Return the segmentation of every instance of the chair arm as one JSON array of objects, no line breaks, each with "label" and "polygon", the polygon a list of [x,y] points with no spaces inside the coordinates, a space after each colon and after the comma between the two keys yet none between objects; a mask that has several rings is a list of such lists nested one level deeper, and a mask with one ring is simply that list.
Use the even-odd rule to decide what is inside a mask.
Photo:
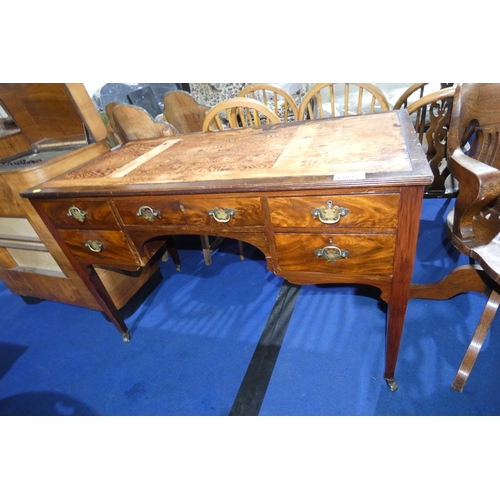
[{"label": "chair arm", "polygon": [[474,217],[489,203],[496,198],[500,196],[500,171],[480,161],[465,155],[461,149],[457,148],[448,159],[448,165],[452,173],[459,183],[459,193],[456,201],[453,228],[453,232],[463,240],[471,240],[475,237],[472,225]]}]

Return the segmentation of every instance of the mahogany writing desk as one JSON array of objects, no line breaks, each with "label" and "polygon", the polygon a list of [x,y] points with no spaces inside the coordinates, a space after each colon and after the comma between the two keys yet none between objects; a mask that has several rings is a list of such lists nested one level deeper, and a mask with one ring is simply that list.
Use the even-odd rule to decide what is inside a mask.
[{"label": "mahogany writing desk", "polygon": [[129,143],[22,194],[30,200],[111,320],[128,342],[128,329],[109,297],[92,266],[99,265],[125,269],[144,267],[161,244],[160,237],[178,234],[204,234],[234,238],[254,245],[264,253],[269,270],[295,284],[347,283],[372,285],[381,289],[381,299],[388,304],[385,379],[392,390],[397,390],[394,375],[409,293],[424,189],[434,178],[405,109],[376,114],[265,126],[256,128],[187,135]]}]

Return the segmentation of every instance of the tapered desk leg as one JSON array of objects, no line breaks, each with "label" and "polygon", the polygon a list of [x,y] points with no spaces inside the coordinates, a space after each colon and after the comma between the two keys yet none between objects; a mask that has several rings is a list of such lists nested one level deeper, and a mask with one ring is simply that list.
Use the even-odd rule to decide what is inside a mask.
[{"label": "tapered desk leg", "polygon": [[395,371],[407,307],[410,295],[410,287],[416,249],[423,196],[423,188],[418,186],[413,186],[402,188],[401,194],[393,271],[393,281],[391,289],[388,311],[388,319],[386,345],[386,361],[384,377],[391,391],[396,391],[398,387],[395,379]]},{"label": "tapered desk leg", "polygon": [[88,277],[95,290],[90,290],[94,295],[101,306],[105,314],[116,327],[121,334],[124,342],[130,342],[130,335],[129,330],[122,317],[112,300],[98,275],[93,267],[90,265],[88,269],[89,273]]},{"label": "tapered desk leg", "polygon": [[395,371],[399,350],[406,310],[406,306],[402,307],[401,305],[389,304],[388,321],[386,347],[386,363],[385,367],[384,378],[391,391],[395,392],[398,388],[395,378]]}]

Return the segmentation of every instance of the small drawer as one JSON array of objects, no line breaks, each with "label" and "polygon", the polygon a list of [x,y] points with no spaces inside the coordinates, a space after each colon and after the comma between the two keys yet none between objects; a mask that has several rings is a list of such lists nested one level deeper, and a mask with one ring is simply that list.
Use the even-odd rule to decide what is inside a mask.
[{"label": "small drawer", "polygon": [[64,201],[59,201],[41,202],[41,206],[51,219],[56,227],[77,227],[79,228],[89,226],[117,228],[118,223],[107,201],[96,201],[78,200],[72,201],[66,200]]},{"label": "small drawer", "polygon": [[248,198],[243,197],[239,198],[211,198],[187,197],[180,199],[188,225],[205,225],[230,226],[264,226],[260,197]]},{"label": "small drawer", "polygon": [[115,199],[114,204],[124,224],[129,225],[160,226],[167,225],[185,225],[185,218],[183,208],[178,199],[167,197],[138,197],[125,200]]},{"label": "small drawer", "polygon": [[390,235],[298,234],[275,234],[275,240],[280,268],[285,271],[327,272],[344,275],[392,276],[395,242],[395,236]]},{"label": "small drawer", "polygon": [[81,261],[96,264],[108,264],[141,265],[140,261],[134,254],[124,234],[120,231],[79,230],[63,229],[57,230],[73,254]]},{"label": "small drawer", "polygon": [[328,227],[393,228],[397,226],[399,202],[399,194],[374,194],[372,195],[343,195],[272,198],[268,199],[272,224],[277,227]]}]

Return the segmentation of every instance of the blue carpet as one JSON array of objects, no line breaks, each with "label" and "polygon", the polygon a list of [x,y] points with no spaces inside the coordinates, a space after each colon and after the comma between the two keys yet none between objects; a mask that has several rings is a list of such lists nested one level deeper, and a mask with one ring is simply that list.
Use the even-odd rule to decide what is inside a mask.
[{"label": "blue carpet", "polygon": [[0,375],[0,414],[23,415],[228,415],[244,374],[283,280],[266,271],[264,260],[248,258],[241,262],[237,253],[221,252],[215,253],[212,266],[204,266],[201,250],[181,250],[182,272],[176,273],[171,262],[162,263],[163,282],[126,321],[132,333],[132,342],[125,344],[112,324],[99,312],[47,301],[29,305],[3,287],[0,291],[0,301],[4,323],[0,337]]},{"label": "blue carpet", "polygon": [[[228,239],[213,256],[213,266],[204,266],[198,238],[196,247],[179,245],[183,271],[176,273],[171,262],[162,263],[163,281],[126,320],[132,335],[131,343],[124,344],[115,328],[101,313],[48,301],[29,305],[0,284],[0,415],[229,415],[284,280],[269,273],[259,251],[245,245],[246,259],[240,262],[236,244]],[[450,387],[487,299],[477,294],[462,295],[448,301],[413,300],[409,304],[396,374],[399,390],[391,393],[383,380],[386,309],[375,290],[365,286],[301,286],[260,410],[260,415],[340,415],[357,416],[380,415],[500,415],[499,367],[500,351],[500,321],[497,317],[462,395]],[[444,220],[453,200],[425,199],[413,282],[431,282],[442,278],[458,264],[468,261],[451,247],[444,233]]]}]

